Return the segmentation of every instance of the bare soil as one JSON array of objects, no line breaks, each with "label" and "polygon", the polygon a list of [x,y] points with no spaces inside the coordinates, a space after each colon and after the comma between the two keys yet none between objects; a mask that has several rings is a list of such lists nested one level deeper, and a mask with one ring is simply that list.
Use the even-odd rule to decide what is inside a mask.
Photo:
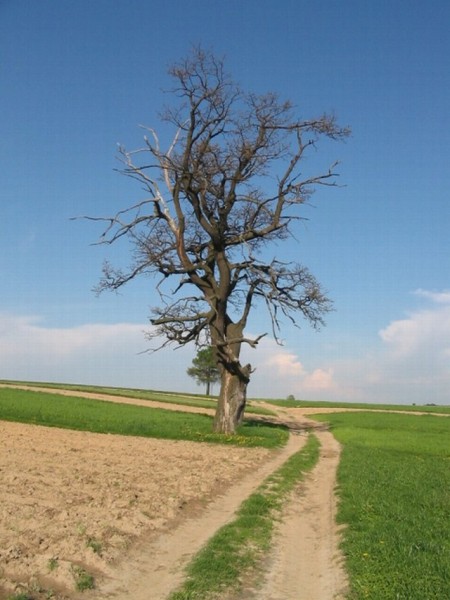
[{"label": "bare soil", "polygon": [[[164,599],[182,580],[184,566],[215,531],[230,519],[240,504],[262,481],[303,444],[304,435],[292,434],[288,445],[281,450],[247,449],[189,442],[159,440],[88,433],[12,423],[0,422],[0,600],[26,590],[35,599],[74,600],[78,598],[152,600]],[[315,425],[322,442],[321,459],[316,469],[291,498],[266,565],[266,576],[242,597],[266,600],[330,600],[339,596],[346,584],[338,549],[339,536],[334,522],[335,506],[334,484],[340,446],[322,426],[307,419],[300,410],[280,409],[278,420],[287,423],[294,432]],[[76,571],[81,569],[94,576],[97,589],[81,593],[76,591]],[[133,399],[69,392],[109,401],[141,403]],[[164,408],[185,410],[189,408],[164,403]],[[196,412],[210,412],[194,408]]]}]

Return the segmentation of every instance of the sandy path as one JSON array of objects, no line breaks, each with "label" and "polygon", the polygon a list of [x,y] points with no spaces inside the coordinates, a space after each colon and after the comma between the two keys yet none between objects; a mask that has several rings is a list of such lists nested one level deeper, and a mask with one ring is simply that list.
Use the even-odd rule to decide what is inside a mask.
[{"label": "sandy path", "polygon": [[265,566],[266,578],[256,589],[244,591],[240,598],[247,600],[253,599],[264,600],[336,600],[344,598],[347,584],[342,558],[339,551],[339,533],[335,522],[336,510],[336,497],[334,492],[336,483],[336,474],[340,453],[340,446],[329,432],[316,431],[321,443],[320,460],[312,472],[293,494],[286,506],[282,520],[273,539],[272,549]]}]

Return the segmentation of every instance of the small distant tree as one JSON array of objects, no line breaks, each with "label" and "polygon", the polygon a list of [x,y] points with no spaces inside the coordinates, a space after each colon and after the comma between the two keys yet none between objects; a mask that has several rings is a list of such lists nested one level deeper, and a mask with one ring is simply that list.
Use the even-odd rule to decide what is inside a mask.
[{"label": "small distant tree", "polygon": [[160,295],[160,304],[152,309],[150,338],[164,340],[160,347],[170,344],[181,346],[193,342],[201,346],[210,341],[221,377],[221,384],[214,424],[215,432],[234,433],[243,418],[248,385],[253,370],[250,364],[243,364],[240,357],[242,345],[256,347],[266,331],[252,337],[246,333],[250,313],[257,307],[267,309],[271,331],[278,342],[283,319],[298,327],[301,316],[314,327],[319,327],[332,304],[318,282],[304,265],[284,259],[279,244],[296,236],[295,225],[302,216],[301,209],[318,186],[336,186],[336,162],[327,168],[311,171],[311,164],[304,160],[310,150],[316,150],[319,140],[343,140],[350,131],[338,125],[333,115],[323,114],[314,118],[297,117],[291,104],[271,93],[260,95],[243,91],[228,75],[221,60],[199,48],[169,70],[175,84],[172,90],[173,104],[161,115],[167,127],[173,127],[173,140],[162,145],[154,128],[148,128],[142,147],[132,151],[119,147],[124,174],[139,183],[143,191],[135,203],[109,217],[92,218],[106,223],[99,243],[112,244],[127,237],[133,247],[131,264],[123,270],[106,263],[98,290],[116,290],[140,275],[160,277],[156,289]]},{"label": "small distant tree", "polygon": [[192,361],[192,367],[187,368],[187,374],[196,380],[197,385],[206,384],[206,395],[209,396],[212,384],[220,382],[221,378],[220,372],[217,366],[217,362],[212,347],[207,347],[199,350],[196,357]]}]

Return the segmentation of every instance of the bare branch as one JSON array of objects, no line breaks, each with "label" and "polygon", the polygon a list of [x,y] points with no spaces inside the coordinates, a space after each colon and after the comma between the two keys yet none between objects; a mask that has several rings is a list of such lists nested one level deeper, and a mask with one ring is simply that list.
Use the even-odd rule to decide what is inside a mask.
[{"label": "bare branch", "polygon": [[167,147],[153,127],[145,127],[144,146],[131,152],[119,145],[122,174],[138,182],[145,193],[145,199],[111,217],[86,217],[105,225],[99,243],[108,244],[127,238],[133,247],[132,260],[127,269],[114,269],[106,262],[99,288],[115,290],[139,275],[159,275],[156,290],[160,293],[161,305],[153,310],[149,338],[164,337],[162,346],[211,343],[223,378],[223,390],[234,390],[238,396],[244,391],[252,371],[250,365],[241,366],[239,358],[242,343],[255,348],[265,332],[253,339],[245,335],[245,327],[254,308],[261,304],[267,311],[274,338],[279,342],[283,320],[299,327],[299,316],[316,328],[324,324],[324,316],[331,308],[331,303],[309,271],[300,264],[285,264],[275,258],[262,261],[261,256],[268,256],[271,241],[281,242],[296,235],[294,224],[304,218],[302,208],[316,189],[337,186],[337,162],[327,161],[331,166],[315,172],[308,171],[307,155],[318,148],[322,139],[342,141],[350,134],[349,128],[339,126],[334,115],[323,114],[313,119],[298,119],[291,103],[280,100],[275,93],[260,95],[244,92],[226,73],[223,60],[195,47],[190,56],[172,67],[170,73],[176,83],[173,92],[176,103],[164,111],[163,120],[174,129]]}]

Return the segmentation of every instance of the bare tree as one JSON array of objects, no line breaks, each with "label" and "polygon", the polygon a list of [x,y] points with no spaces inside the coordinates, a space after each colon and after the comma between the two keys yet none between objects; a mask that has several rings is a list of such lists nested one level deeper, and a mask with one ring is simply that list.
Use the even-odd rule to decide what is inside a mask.
[{"label": "bare tree", "polygon": [[216,432],[233,433],[244,417],[247,387],[252,371],[250,364],[241,365],[240,354],[243,343],[255,348],[265,333],[251,338],[245,332],[250,312],[259,301],[267,309],[274,338],[279,341],[280,326],[285,318],[295,325],[300,314],[314,327],[320,326],[331,304],[314,277],[305,266],[267,257],[270,243],[292,237],[292,224],[301,217],[299,210],[317,186],[336,186],[335,164],[320,174],[304,176],[298,168],[307,151],[315,147],[320,138],[344,139],[350,131],[337,125],[334,117],[326,114],[311,120],[296,119],[290,102],[281,102],[275,94],[258,95],[242,91],[225,72],[223,61],[197,47],[187,59],[173,66],[169,72],[175,82],[173,93],[177,106],[165,110],[162,119],[174,128],[174,138],[164,149],[155,130],[147,128],[143,147],[132,152],[121,147],[122,173],[140,182],[146,197],[110,218],[100,218],[107,224],[99,243],[111,244],[126,236],[133,246],[133,262],[125,272],[105,264],[99,290],[116,290],[139,275],[149,274],[161,277],[157,284],[161,302],[153,311],[151,322],[154,326],[147,337],[165,339],[161,347],[171,343],[182,345],[193,342],[200,346],[211,343],[221,375],[221,386],[214,426]]}]

